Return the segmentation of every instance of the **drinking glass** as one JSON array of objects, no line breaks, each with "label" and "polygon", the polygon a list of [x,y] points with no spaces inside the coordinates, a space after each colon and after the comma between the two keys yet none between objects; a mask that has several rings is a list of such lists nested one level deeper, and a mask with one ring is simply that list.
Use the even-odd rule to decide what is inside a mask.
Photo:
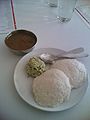
[{"label": "drinking glass", "polygon": [[58,13],[57,18],[62,22],[67,22],[71,20],[75,7],[77,0],[58,0],[58,11],[57,15]]}]

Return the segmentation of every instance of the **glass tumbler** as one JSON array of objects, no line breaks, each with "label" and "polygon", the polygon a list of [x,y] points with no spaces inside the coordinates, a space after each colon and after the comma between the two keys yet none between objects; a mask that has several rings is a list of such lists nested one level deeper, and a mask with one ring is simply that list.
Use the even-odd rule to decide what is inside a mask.
[{"label": "glass tumbler", "polygon": [[77,0],[58,0],[58,10],[57,17],[60,21],[64,23],[65,22],[67,22],[71,20],[75,7]]}]

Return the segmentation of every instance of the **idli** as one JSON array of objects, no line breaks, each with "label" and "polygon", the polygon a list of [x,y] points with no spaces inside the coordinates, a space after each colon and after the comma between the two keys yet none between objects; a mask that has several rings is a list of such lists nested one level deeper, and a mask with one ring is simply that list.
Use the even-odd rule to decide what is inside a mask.
[{"label": "idli", "polygon": [[83,64],[77,60],[75,59],[62,59],[64,60],[59,60],[54,63],[51,67],[52,68],[56,68],[63,71],[68,77],[70,81],[71,87],[73,88],[77,88],[81,86],[82,86],[85,81],[87,77],[87,74],[86,69],[84,65],[85,64]]},{"label": "idli", "polygon": [[50,69],[48,70],[40,75],[41,76],[36,77],[33,81],[32,86],[32,90],[35,101],[40,105],[46,107],[54,107],[61,103],[62,103],[67,100],[69,99],[71,91],[71,86],[69,80],[69,78],[65,75],[63,71],[56,69]]}]

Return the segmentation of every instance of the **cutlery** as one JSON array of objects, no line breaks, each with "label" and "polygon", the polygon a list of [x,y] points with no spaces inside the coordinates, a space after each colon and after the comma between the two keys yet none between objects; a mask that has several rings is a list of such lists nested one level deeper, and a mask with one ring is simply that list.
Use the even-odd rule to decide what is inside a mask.
[{"label": "cutlery", "polygon": [[79,58],[88,57],[89,55],[88,54],[83,52],[84,50],[84,48],[77,48],[72,50],[71,50],[56,56],[57,55],[53,55],[48,53],[44,53],[40,55],[39,54],[39,58],[45,62],[45,63],[49,63],[49,64],[54,62],[55,60],[64,59],[75,59]]}]

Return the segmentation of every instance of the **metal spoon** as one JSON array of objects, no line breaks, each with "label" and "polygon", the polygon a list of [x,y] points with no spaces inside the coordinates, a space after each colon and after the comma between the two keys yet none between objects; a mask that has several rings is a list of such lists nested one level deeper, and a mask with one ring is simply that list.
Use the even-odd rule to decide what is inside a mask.
[{"label": "metal spoon", "polygon": [[78,47],[80,48],[76,48],[68,51],[66,51],[62,54],[67,54],[71,53],[75,54],[79,53],[84,52],[84,48],[82,47]]},{"label": "metal spoon", "polygon": [[46,63],[52,64],[50,63],[52,63],[56,60],[63,59],[73,59],[85,57],[88,57],[88,54],[84,53],[83,52],[84,49],[79,48],[75,48],[77,49],[74,49],[64,53],[57,56],[51,54],[45,53],[42,54],[38,57],[41,59]]}]

